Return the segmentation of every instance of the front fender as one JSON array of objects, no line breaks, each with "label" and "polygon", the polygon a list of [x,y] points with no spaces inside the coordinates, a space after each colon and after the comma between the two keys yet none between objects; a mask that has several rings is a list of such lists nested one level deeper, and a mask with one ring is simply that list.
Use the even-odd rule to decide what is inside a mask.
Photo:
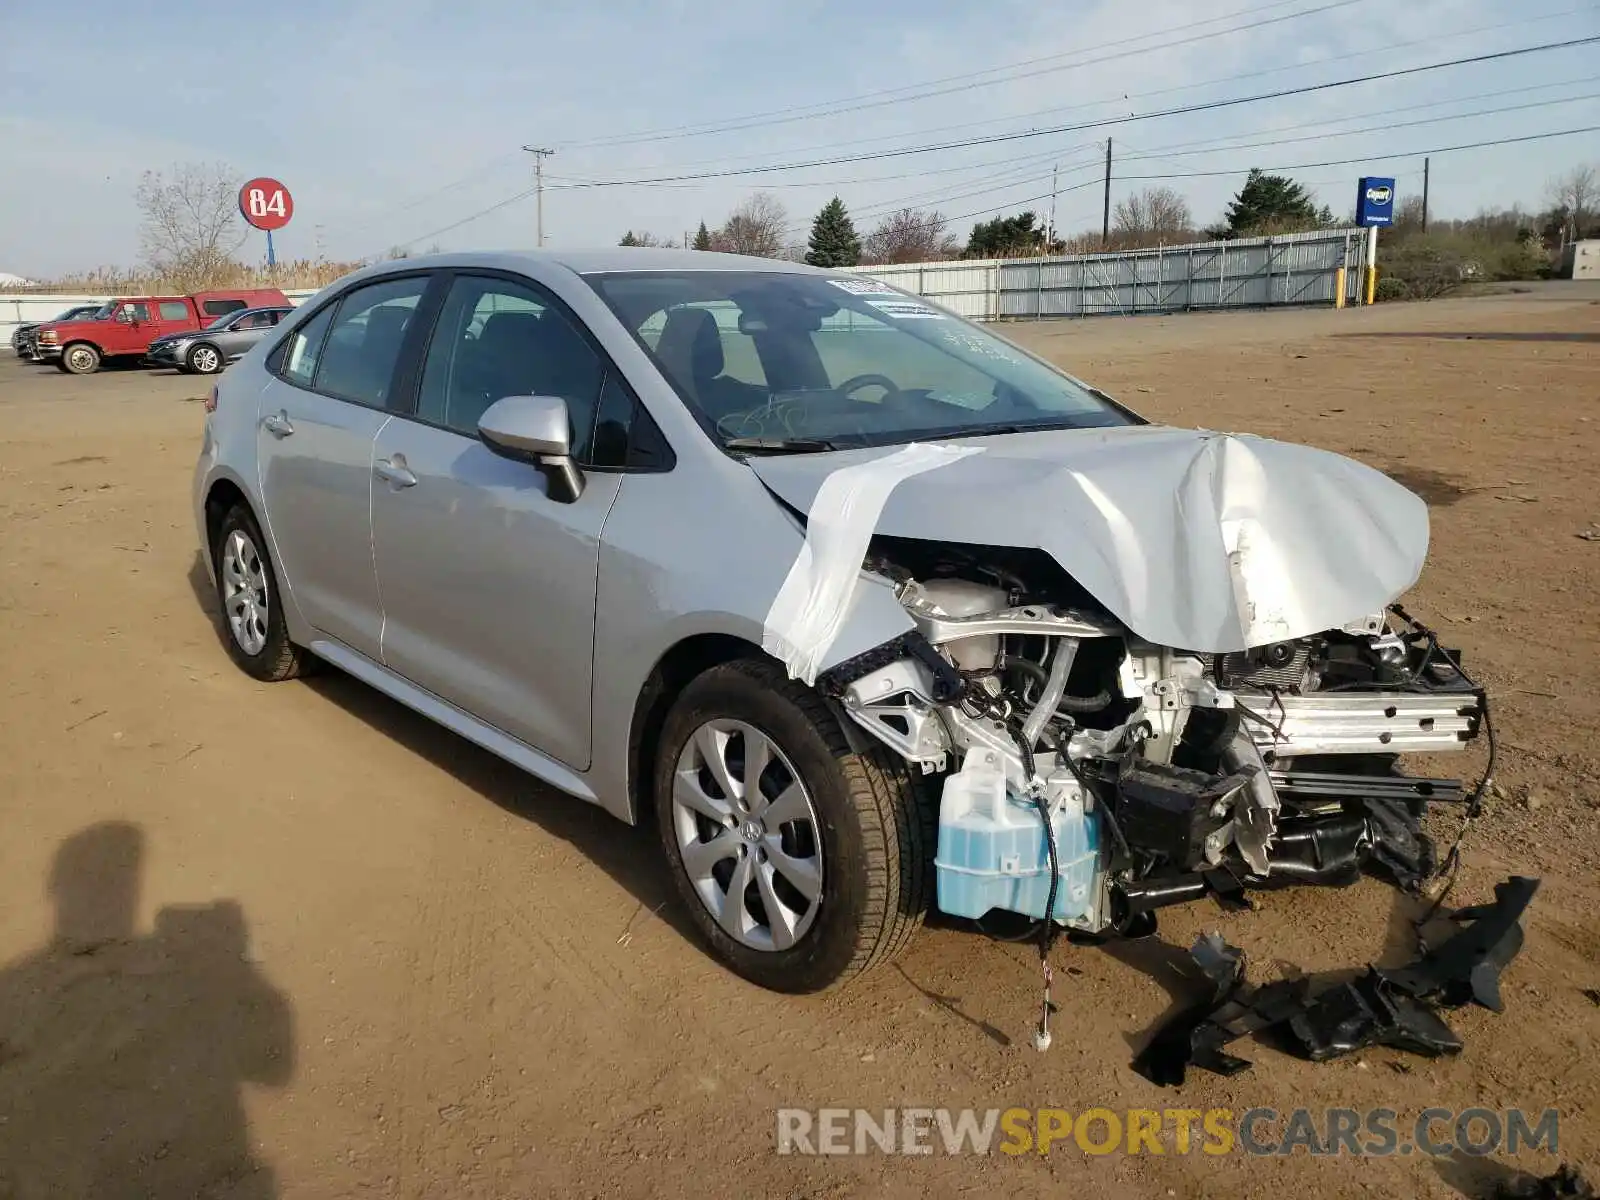
[{"label": "front fender", "polygon": [[[601,546],[596,610],[592,715],[594,755],[589,782],[605,807],[628,821],[634,819],[634,781],[630,777],[630,747],[636,702],[648,679],[671,649],[692,637],[714,634],[737,638],[759,649],[766,633],[766,618],[805,541],[802,526],[742,464],[726,459],[696,470],[627,476],[606,525]],[[911,630],[914,626],[887,580],[865,574],[836,638],[821,663],[824,669]]]}]

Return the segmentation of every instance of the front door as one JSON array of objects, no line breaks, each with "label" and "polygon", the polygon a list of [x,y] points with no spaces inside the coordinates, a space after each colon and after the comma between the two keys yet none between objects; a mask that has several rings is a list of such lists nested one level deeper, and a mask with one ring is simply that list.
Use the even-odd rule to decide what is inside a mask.
[{"label": "front door", "polygon": [[374,439],[391,417],[387,406],[407,325],[430,278],[419,274],[356,288],[302,325],[274,355],[274,376],[258,402],[258,465],[269,530],[284,585],[314,629],[373,659],[380,658],[382,616],[372,558],[371,521]]},{"label": "front door", "polygon": [[103,353],[108,357],[138,353],[142,353],[154,336],[156,327],[152,312],[152,302],[144,300],[123,302],[119,305],[104,335]]},{"label": "front door", "polygon": [[551,498],[546,478],[536,466],[496,456],[477,438],[477,420],[492,402],[509,395],[558,395],[567,401],[575,432],[574,455],[584,462],[605,372],[599,355],[552,299],[531,286],[499,278],[459,276],[447,295],[428,350],[414,414],[394,417],[377,435],[372,509],[374,558],[384,607],[383,660],[389,668],[461,709],[577,770],[588,769],[595,599],[600,532],[618,491],[621,476],[589,471],[583,494],[573,503]]}]

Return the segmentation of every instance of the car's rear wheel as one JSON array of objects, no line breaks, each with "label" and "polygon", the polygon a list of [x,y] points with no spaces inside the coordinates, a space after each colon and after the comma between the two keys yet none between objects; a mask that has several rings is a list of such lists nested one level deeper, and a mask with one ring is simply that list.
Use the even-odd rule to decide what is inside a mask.
[{"label": "car's rear wheel", "polygon": [[310,655],[290,640],[279,596],[280,591],[264,537],[250,512],[239,504],[227,511],[218,528],[213,553],[216,591],[221,609],[224,644],[237,665],[256,679],[270,683],[293,678],[305,672]]},{"label": "car's rear wheel", "polygon": [[65,347],[59,362],[62,370],[72,374],[85,375],[96,372],[101,365],[102,355],[96,347],[87,343],[73,343]]},{"label": "car's rear wheel", "polygon": [[932,870],[932,815],[905,764],[883,751],[852,753],[832,711],[813,691],[793,681],[771,660],[741,660],[712,668],[690,683],[669,713],[659,739],[653,790],[661,839],[678,890],[699,930],[716,954],[741,976],[770,989],[798,993],[829,989],[896,957],[909,944],[927,909]]},{"label": "car's rear wheel", "polygon": [[211,374],[220,371],[223,365],[222,355],[216,348],[207,344],[202,344],[194,347],[188,352],[186,365],[190,371],[200,374]]}]

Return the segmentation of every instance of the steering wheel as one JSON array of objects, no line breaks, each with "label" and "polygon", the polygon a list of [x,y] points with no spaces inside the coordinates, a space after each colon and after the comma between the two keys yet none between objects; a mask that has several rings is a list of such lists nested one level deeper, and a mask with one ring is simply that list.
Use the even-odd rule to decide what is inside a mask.
[{"label": "steering wheel", "polygon": [[837,386],[834,390],[847,396],[859,389],[870,386],[877,386],[886,390],[884,400],[888,403],[900,397],[902,392],[898,385],[884,375],[875,373],[864,373],[852,377]]}]

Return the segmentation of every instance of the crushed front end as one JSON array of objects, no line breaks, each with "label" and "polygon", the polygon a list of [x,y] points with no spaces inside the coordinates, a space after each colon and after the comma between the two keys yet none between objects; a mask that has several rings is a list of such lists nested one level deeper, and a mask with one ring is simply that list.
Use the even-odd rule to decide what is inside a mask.
[{"label": "crushed front end", "polygon": [[1155,909],[1208,896],[1237,905],[1246,891],[1296,884],[1347,885],[1369,869],[1414,889],[1433,869],[1433,850],[1418,824],[1424,804],[1462,800],[1459,782],[1409,777],[1398,770],[1403,754],[1458,750],[1479,734],[1486,697],[1461,670],[1460,658],[1396,607],[1317,634],[1222,655],[1147,644],[1106,613],[1046,556],[1013,550],[948,547],[909,539],[879,538],[866,566],[891,579],[916,631],[827,671],[818,681],[854,723],[940,781],[937,906],[951,915],[979,919],[999,910],[1095,934],[1148,932]]}]

